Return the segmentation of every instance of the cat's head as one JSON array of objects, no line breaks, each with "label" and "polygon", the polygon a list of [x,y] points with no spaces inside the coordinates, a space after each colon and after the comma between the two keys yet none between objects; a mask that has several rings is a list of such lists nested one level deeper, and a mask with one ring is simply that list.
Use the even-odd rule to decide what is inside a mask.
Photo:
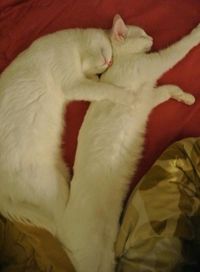
[{"label": "cat's head", "polygon": [[111,65],[112,61],[112,48],[110,40],[106,32],[100,29],[85,29],[84,32],[82,44],[84,49],[83,50],[81,56],[82,69],[85,75],[89,77],[91,77],[96,74],[100,74],[102,73]]},{"label": "cat's head", "polygon": [[153,44],[153,40],[151,36],[147,35],[147,33],[141,28],[137,26],[127,26],[124,22],[120,15],[115,15],[114,19],[113,20],[113,25],[111,31],[111,39],[113,47],[113,49],[117,51],[118,50],[122,51],[122,49],[124,53],[135,53],[146,52],[150,51]]}]

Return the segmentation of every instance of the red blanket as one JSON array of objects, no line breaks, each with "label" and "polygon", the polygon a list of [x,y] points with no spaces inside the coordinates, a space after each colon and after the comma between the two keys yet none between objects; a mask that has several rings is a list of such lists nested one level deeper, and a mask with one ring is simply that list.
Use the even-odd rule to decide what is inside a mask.
[{"label": "red blanket", "polygon": [[[41,36],[64,28],[81,27],[99,27],[110,28],[114,14],[119,13],[128,24],[134,24],[143,27],[154,39],[154,50],[158,50],[174,42],[186,34],[200,22],[200,0],[128,0],[124,1],[120,0],[14,0],[0,0],[0,72],[15,58],[17,54],[26,48],[32,41]],[[169,83],[177,84],[185,90],[195,95],[196,99],[196,104],[190,107],[171,100],[157,107],[152,113],[148,124],[144,154],[136,176],[132,183],[133,187],[138,180],[147,170],[166,147],[173,142],[184,137],[193,136],[200,136],[200,45],[190,52],[188,56],[160,79],[160,84]],[[66,115],[67,125],[67,133],[65,130],[63,145],[64,157],[69,165],[72,167],[74,161],[78,132],[88,105],[87,103],[81,102],[71,103]]]}]

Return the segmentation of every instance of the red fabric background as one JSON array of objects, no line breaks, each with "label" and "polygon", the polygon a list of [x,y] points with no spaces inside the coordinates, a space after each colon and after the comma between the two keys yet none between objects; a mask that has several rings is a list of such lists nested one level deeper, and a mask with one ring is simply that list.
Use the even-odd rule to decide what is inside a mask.
[{"label": "red fabric background", "polygon": [[[61,29],[75,27],[97,27],[110,28],[114,14],[119,12],[128,24],[135,24],[144,28],[154,39],[154,50],[160,49],[174,42],[186,34],[195,26],[200,22],[200,0],[127,0],[125,1],[119,0],[11,0],[0,0],[0,70],[1,72],[16,56],[20,52],[26,48],[32,41],[41,36]],[[171,100],[161,105],[154,110],[150,117],[148,125],[144,155],[135,178],[132,182],[132,187],[147,170],[163,150],[170,144],[175,141],[184,137],[193,136],[200,136],[200,46],[198,46],[182,61],[175,67],[160,79],[160,84],[169,83],[176,84],[195,95],[197,102],[191,107],[186,106]],[[64,134],[63,149],[65,159],[72,168],[74,159],[76,146],[77,136],[82,120],[87,109],[89,103],[77,102],[71,104],[66,115],[68,130]]]}]

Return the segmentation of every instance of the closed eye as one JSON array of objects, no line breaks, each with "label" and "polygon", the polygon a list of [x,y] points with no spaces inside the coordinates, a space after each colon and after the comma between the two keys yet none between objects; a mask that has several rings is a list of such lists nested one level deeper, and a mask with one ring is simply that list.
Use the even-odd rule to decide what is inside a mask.
[{"label": "closed eye", "polygon": [[103,48],[100,50],[100,53],[102,61],[101,60],[102,65],[106,64],[106,59]]},{"label": "closed eye", "polygon": [[101,54],[103,57],[104,59],[105,57],[105,52],[103,48],[101,48]]}]

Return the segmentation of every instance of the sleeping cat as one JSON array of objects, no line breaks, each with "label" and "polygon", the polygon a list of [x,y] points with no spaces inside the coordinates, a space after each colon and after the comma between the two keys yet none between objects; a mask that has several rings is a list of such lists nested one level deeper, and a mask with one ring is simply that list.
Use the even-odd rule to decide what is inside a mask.
[{"label": "sleeping cat", "polygon": [[137,164],[142,152],[144,140],[144,134],[147,120],[152,109],[161,103],[171,98],[175,99],[189,105],[193,104],[195,100],[193,96],[184,92],[178,86],[166,85],[155,88],[157,79],[179,61],[195,46],[200,42],[200,25],[187,36],[170,47],[159,52],[146,54],[152,46],[152,39],[141,28],[133,26],[126,26],[120,16],[115,16],[113,24],[112,34],[113,56],[113,65],[101,76],[101,81],[115,84],[119,86],[134,89],[135,103],[130,107],[117,105],[107,101],[94,102],[90,105],[79,134],[74,170],[74,176],[71,183],[70,197],[63,222],[63,229],[65,229],[65,236],[63,240],[68,249],[69,254],[78,272],[109,272],[114,271],[114,243],[118,229],[118,222],[122,207],[122,203],[127,192],[129,182],[136,169]]},{"label": "sleeping cat", "polygon": [[56,230],[55,223],[60,216],[68,200],[68,187],[67,182],[70,178],[68,171],[61,158],[60,141],[63,122],[63,109],[67,102],[74,100],[97,100],[107,99],[117,103],[130,105],[134,99],[131,92],[124,92],[119,88],[106,83],[93,81],[89,78],[106,70],[111,63],[112,55],[112,49],[109,38],[103,30],[91,29],[84,30],[74,29],[60,31],[41,38],[34,42],[27,50],[20,54],[2,74],[0,78],[0,203],[0,212],[5,216],[13,219],[31,223],[46,228],[54,234]]}]

